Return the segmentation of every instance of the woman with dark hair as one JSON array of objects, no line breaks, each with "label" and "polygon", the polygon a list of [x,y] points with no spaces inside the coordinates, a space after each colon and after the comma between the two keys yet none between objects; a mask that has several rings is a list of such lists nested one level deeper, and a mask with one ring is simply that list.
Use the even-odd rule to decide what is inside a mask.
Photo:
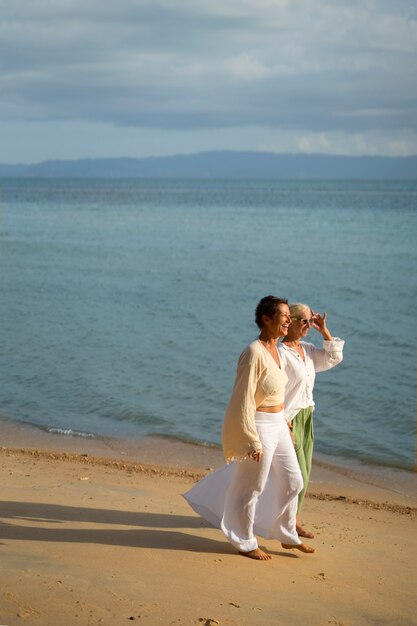
[{"label": "woman with dark hair", "polygon": [[297,497],[303,486],[302,478],[287,423],[284,416],[284,394],[287,377],[281,365],[276,343],[280,337],[286,336],[291,319],[287,300],[268,295],[258,303],[256,310],[256,322],[260,330],[259,337],[244,349],[239,358],[233,391],[225,414],[222,436],[223,450],[228,464],[200,481],[184,496],[193,509],[215,526],[221,528],[229,541],[242,555],[259,560],[269,560],[271,556],[259,548],[255,533],[269,539],[278,539],[284,548],[296,548],[307,553],[315,551],[301,542],[296,531]]}]

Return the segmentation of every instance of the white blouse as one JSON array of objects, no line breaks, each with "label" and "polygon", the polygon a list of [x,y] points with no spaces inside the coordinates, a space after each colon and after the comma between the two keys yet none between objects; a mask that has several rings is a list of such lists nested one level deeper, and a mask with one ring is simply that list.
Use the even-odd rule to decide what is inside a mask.
[{"label": "white blouse", "polygon": [[282,364],[288,377],[288,382],[285,389],[285,415],[287,420],[292,420],[300,410],[309,407],[314,407],[313,392],[316,372],[324,371],[332,368],[343,360],[343,354],[344,340],[335,337],[331,340],[323,340],[323,348],[318,348],[310,343],[302,341],[301,345],[305,355],[305,362],[295,349],[283,343],[279,344],[278,348]]}]

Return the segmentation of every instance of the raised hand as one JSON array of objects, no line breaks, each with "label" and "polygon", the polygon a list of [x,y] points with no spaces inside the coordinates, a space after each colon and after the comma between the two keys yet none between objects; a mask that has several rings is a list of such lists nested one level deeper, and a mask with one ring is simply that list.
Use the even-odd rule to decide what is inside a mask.
[{"label": "raised hand", "polygon": [[322,335],[324,339],[329,340],[333,337],[327,327],[326,320],[327,316],[325,311],[322,315],[311,310],[313,321],[313,327]]}]

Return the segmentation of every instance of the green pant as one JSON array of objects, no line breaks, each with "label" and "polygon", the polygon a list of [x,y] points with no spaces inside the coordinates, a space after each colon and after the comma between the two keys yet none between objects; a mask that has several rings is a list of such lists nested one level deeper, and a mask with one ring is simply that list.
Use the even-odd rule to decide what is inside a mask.
[{"label": "green pant", "polygon": [[309,407],[299,411],[292,421],[292,426],[295,445],[295,450],[303,478],[304,486],[298,497],[298,508],[297,513],[300,513],[308,485],[311,470],[314,439],[313,416],[313,407]]}]

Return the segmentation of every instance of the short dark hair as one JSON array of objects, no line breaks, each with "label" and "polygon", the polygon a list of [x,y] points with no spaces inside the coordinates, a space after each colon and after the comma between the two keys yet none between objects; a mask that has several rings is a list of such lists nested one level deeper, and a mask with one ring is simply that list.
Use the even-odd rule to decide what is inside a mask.
[{"label": "short dark hair", "polygon": [[262,318],[265,315],[272,318],[279,309],[280,304],[288,304],[288,300],[270,295],[261,299],[258,304],[255,311],[255,321],[258,327],[262,329],[264,325]]}]

